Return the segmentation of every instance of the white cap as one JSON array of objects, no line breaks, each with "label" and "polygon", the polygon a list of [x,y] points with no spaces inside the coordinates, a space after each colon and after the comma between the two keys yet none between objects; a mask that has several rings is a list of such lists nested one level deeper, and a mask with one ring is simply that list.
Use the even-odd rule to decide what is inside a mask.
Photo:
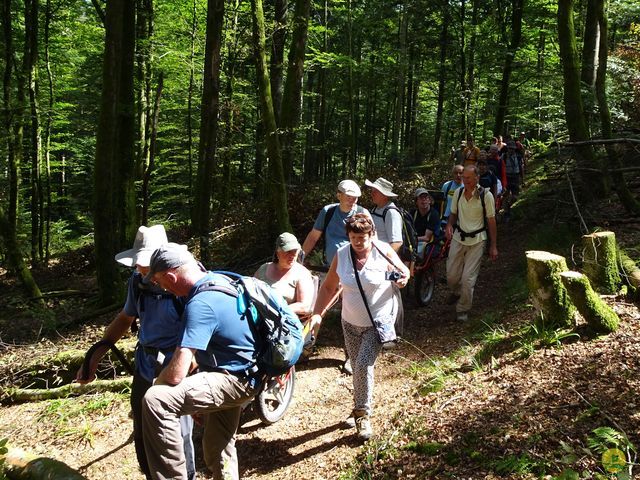
[{"label": "white cap", "polygon": [[342,180],[338,185],[338,191],[347,195],[357,197],[361,197],[361,192],[360,188],[357,183],[352,180]]}]

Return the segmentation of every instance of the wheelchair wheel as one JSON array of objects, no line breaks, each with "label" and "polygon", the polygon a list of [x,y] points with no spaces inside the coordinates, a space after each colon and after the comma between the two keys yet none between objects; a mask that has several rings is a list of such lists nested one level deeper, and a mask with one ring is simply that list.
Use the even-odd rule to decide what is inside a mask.
[{"label": "wheelchair wheel", "polygon": [[415,278],[415,299],[419,306],[426,306],[432,301],[435,285],[435,273],[433,268],[426,268],[428,269],[418,272]]},{"label": "wheelchair wheel", "polygon": [[295,385],[295,367],[291,367],[289,371],[281,376],[268,379],[265,384],[260,393],[256,396],[255,401],[257,413],[262,422],[268,425],[275,423],[283,417],[290,404],[293,396]]}]

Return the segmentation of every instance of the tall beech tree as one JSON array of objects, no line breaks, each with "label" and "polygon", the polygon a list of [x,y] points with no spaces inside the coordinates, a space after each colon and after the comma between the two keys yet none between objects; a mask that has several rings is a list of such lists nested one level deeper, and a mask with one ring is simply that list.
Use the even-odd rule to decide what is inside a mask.
[{"label": "tall beech tree", "polygon": [[267,184],[273,209],[276,215],[276,223],[279,232],[292,231],[288,213],[287,193],[285,185],[281,150],[275,117],[266,58],[264,16],[261,0],[251,0],[254,44],[256,57],[256,72],[258,87],[258,95],[261,108],[262,120],[269,164],[269,175]]},{"label": "tall beech tree", "polygon": [[[580,77],[580,71],[575,36],[573,0],[558,0],[558,11],[557,15],[560,56],[562,64],[564,84],[564,107],[567,127],[571,141],[577,142],[590,139],[589,129],[585,119],[583,99],[581,94]],[[578,173],[585,190],[597,195],[603,196],[607,190],[607,186],[601,173],[596,173],[591,170],[582,169]],[[590,145],[576,147],[577,156],[576,161],[579,167],[583,167],[600,170],[600,166]]]},{"label": "tall beech tree", "polygon": [[106,14],[105,45],[103,67],[103,85],[96,143],[96,153],[94,173],[94,222],[96,265],[100,302],[106,305],[116,301],[122,291],[122,284],[116,264],[113,260],[114,255],[133,240],[136,228],[134,173],[135,157],[135,118],[134,95],[135,15],[135,0],[111,0],[107,3]]},{"label": "tall beech tree", "polygon": [[511,32],[511,36],[504,58],[504,62],[498,102],[496,113],[494,129],[494,134],[500,134],[504,135],[508,133],[505,128],[505,119],[507,115],[511,76],[516,54],[519,48],[522,36],[522,21],[524,0],[513,0],[512,5]]},{"label": "tall beech tree", "polygon": [[206,261],[208,257],[207,236],[210,230],[211,204],[213,193],[213,177],[216,167],[216,152],[217,142],[220,88],[221,49],[224,18],[224,0],[208,0],[206,42],[201,110],[200,141],[199,146],[197,176],[192,221],[193,232],[201,238],[202,259]]}]

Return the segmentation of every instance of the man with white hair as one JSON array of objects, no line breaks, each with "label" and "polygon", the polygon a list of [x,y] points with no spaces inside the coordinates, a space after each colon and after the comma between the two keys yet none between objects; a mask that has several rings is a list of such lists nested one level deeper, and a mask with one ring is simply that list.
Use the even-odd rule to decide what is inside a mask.
[{"label": "man with white hair", "polygon": [[[159,247],[168,242],[164,227],[160,224],[149,227],[141,226],[138,231],[132,248],[116,255],[114,259],[123,265],[136,268],[129,281],[126,302],[122,310],[105,330],[102,339],[114,344],[131,328],[137,318],[141,321],[138,333],[138,343],[135,353],[135,369],[133,377],[130,401],[133,415],[133,433],[135,450],[140,468],[147,478],[151,478],[151,473],[146,456],[142,430],[142,401],[143,397],[164,365],[168,364],[178,342],[182,326],[180,319],[184,306],[184,301],[148,282],[143,278],[149,271],[150,260],[153,252]],[[182,438],[178,440],[177,446],[182,445],[186,461],[187,479],[195,479],[194,449],[192,439],[193,419],[189,416],[182,416],[179,421]],[[76,381],[83,384],[93,381],[100,360],[110,348],[106,345],[96,350],[90,360],[88,372],[84,372],[82,367],[77,373]]]},{"label": "man with white hair", "polygon": [[[231,286],[227,277],[203,269],[183,244],[168,243],[155,251],[151,258],[148,279],[177,296],[186,298],[183,333],[171,361],[162,371],[144,397],[142,410],[144,441],[153,480],[186,480],[184,452],[179,446],[180,434],[179,418],[183,415],[202,414],[204,418],[203,449],[205,462],[216,480],[238,480],[239,476],[235,440],[243,405],[257,394],[263,378],[255,366],[259,346],[247,317],[238,313],[237,298],[224,292],[207,288],[212,283]],[[195,359],[200,372],[188,376]]]},{"label": "man with white hair", "polygon": [[375,206],[371,211],[371,215],[375,226],[378,239],[389,244],[398,253],[403,243],[402,233],[403,225],[402,215],[392,200],[398,196],[392,191],[393,184],[381,176],[373,182],[366,180],[364,184],[371,188],[371,197]]}]

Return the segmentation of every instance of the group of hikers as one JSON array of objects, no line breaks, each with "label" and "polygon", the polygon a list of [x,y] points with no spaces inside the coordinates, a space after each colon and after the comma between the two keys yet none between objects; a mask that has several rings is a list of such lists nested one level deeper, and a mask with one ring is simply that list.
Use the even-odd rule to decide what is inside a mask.
[{"label": "group of hikers", "polygon": [[[443,236],[451,242],[447,262],[447,282],[451,291],[449,301],[456,304],[456,320],[463,322],[469,319],[475,285],[484,251],[494,260],[498,256],[494,190],[481,186],[481,157],[476,154],[476,161],[453,166],[452,178],[442,186],[442,215],[438,212],[432,192],[422,186],[414,192],[415,207],[407,213],[394,203],[398,195],[393,191],[394,185],[383,177],[365,182],[373,205],[369,210],[358,204],[363,191],[354,180],[342,180],[337,187],[337,202],[324,206],[301,245],[293,233],[283,232],[276,240],[273,260],[261,266],[254,274],[282,295],[291,308],[308,326],[311,339],[317,339],[325,313],[339,295],[341,299],[341,321],[346,357],[343,371],[353,375],[353,409],[346,421],[363,441],[373,434],[371,422],[374,387],[374,366],[379,353],[396,339],[395,323],[402,310],[401,288],[406,286],[411,274],[411,258],[406,257],[406,218],[410,218],[417,236],[417,255],[424,255],[429,245],[439,242]],[[169,242],[163,225],[139,228],[132,248],[115,256],[116,261],[135,269],[129,281],[126,304],[106,329],[102,339],[115,344],[140,319],[131,396],[135,449],[139,465],[147,479],[194,479],[196,474],[192,433],[194,422],[204,425],[203,456],[215,479],[239,479],[235,439],[243,407],[258,393],[265,376],[254,363],[261,342],[239,312],[236,299],[219,291],[203,288],[209,282],[229,281],[223,274],[206,270],[184,245]],[[327,271],[319,286],[302,262],[324,238],[323,261]],[[88,371],[79,371],[76,380],[84,384],[93,380],[101,358],[108,352],[106,346],[93,353]]]},{"label": "group of hikers", "polygon": [[529,140],[523,131],[517,138],[506,137],[506,141],[500,135],[493,138],[490,144],[481,149],[475,145],[473,138],[462,141],[457,149],[452,148],[451,158],[455,165],[477,165],[479,172],[481,186],[490,189],[495,199],[498,210],[503,209],[505,223],[510,220],[510,207],[516,200],[525,181],[525,173],[528,160],[531,154]]}]

